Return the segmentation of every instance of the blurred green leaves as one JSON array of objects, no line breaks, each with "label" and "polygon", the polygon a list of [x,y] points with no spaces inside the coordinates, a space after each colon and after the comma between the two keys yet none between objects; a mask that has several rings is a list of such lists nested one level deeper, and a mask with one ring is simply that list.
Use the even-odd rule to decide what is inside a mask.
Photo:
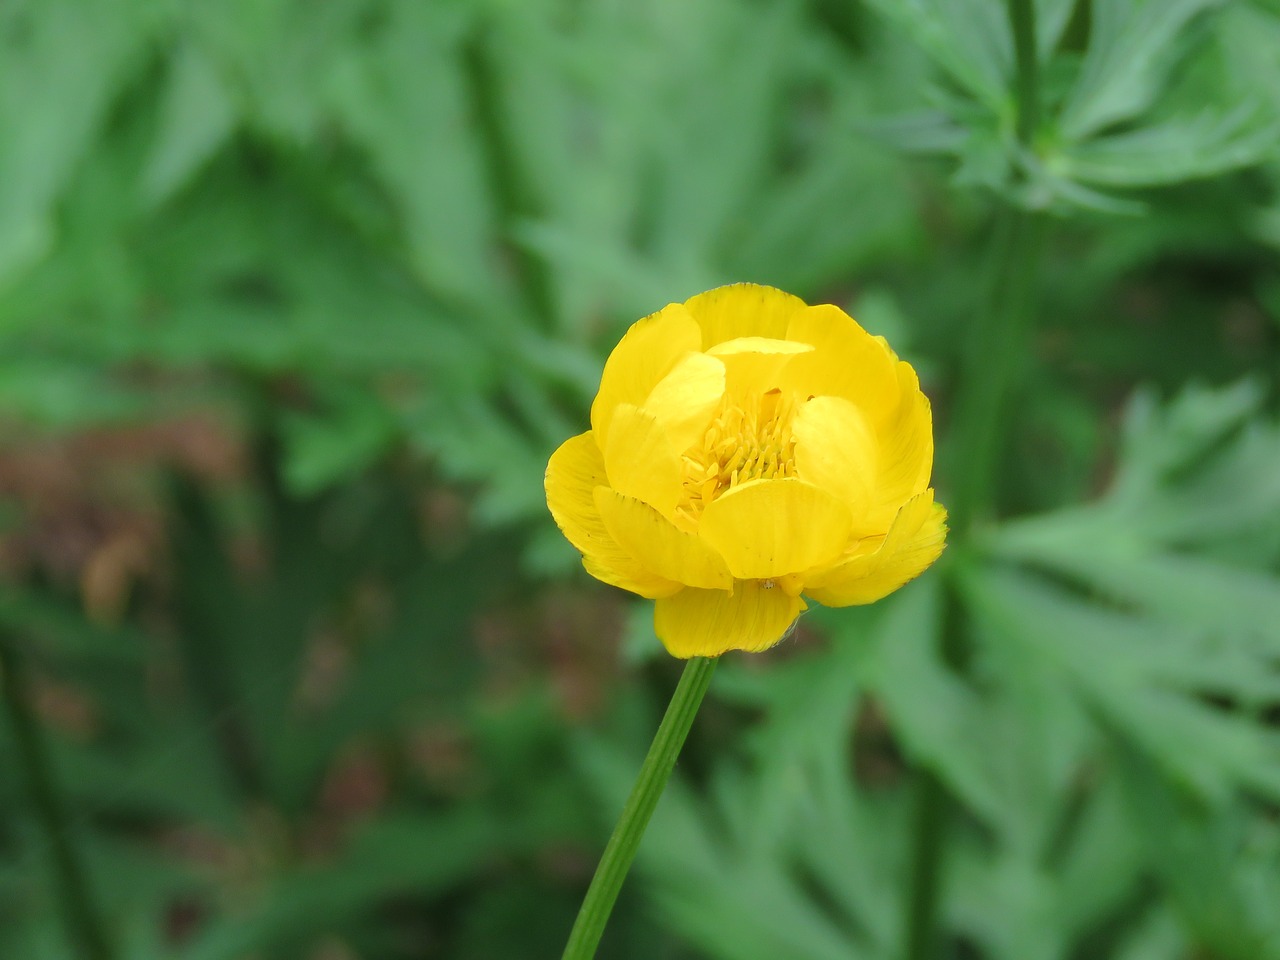
[{"label": "blurred green leaves", "polygon": [[[102,31],[58,5],[13,9],[5,90],[39,89],[42,101],[9,96],[3,168],[14,192],[4,236],[29,248],[0,281],[0,346],[12,360],[6,378],[46,385],[15,398],[26,418],[68,426],[129,417],[128,409],[96,400],[114,393],[149,403],[150,390],[99,369],[96,362],[200,369],[205,392],[237,394],[237,379],[300,378],[285,440],[300,461],[285,472],[300,494],[336,481],[402,441],[439,460],[446,476],[487,488],[479,515],[502,523],[539,514],[538,500],[515,492],[538,485],[536,465],[572,424],[559,410],[566,397],[578,409],[596,385],[596,350],[611,339],[619,321],[722,280],[744,277],[810,287],[913,237],[905,180],[887,155],[848,137],[847,127],[863,105],[858,66],[823,44],[785,4],[764,18],[728,0],[660,17],[607,4],[565,21],[551,2],[513,9],[368,0],[324,8],[273,0],[187,10],[137,4]],[[75,61],[84,81],[45,82],[54,46],[93,54]],[[326,456],[300,425],[310,420],[340,439],[348,464],[317,465]],[[784,99],[793,88],[813,90],[814,107],[795,115]],[[361,410],[332,398],[365,394]],[[832,192],[848,199],[833,217]]]},{"label": "blurred green leaves", "polygon": [[[1029,208],[1134,213],[1141,208],[1123,191],[1184,182],[1250,166],[1276,156],[1280,143],[1280,115],[1269,101],[1266,61],[1275,29],[1274,16],[1213,0],[1101,0],[1088,4],[1049,2],[1035,4],[1043,122],[1029,147],[1014,138],[1011,35],[1000,0],[974,0],[968,3],[872,3],[937,65],[947,82],[934,85],[921,109],[876,125],[886,139],[914,152],[939,152],[956,158],[958,183],[984,186]],[[1244,19],[1257,20],[1257,29],[1239,27]]]},{"label": "blurred green leaves", "polygon": [[[549,450],[583,428],[604,352],[634,318],[722,281],[755,280],[846,305],[914,362],[934,403],[940,448],[955,447],[955,403],[973,381],[961,348],[998,291],[983,291],[996,209],[1046,212],[1053,227],[1000,441],[989,512],[940,575],[871,610],[808,613],[796,641],[763,658],[723,664],[673,791],[660,808],[606,948],[614,958],[901,957],[917,800],[913,770],[925,770],[947,796],[938,921],[954,954],[1011,960],[1271,960],[1277,946],[1280,460],[1276,405],[1280,155],[1280,13],[1272,1],[1036,0],[1040,125],[1029,140],[1017,137],[1014,49],[1004,1],[627,3],[238,0],[224,4],[15,2],[0,9],[0,593],[0,621],[35,667],[40,707],[85,857],[124,957],[309,958],[553,955],[670,681],[646,622],[570,577],[576,561],[544,513],[541,477]],[[0,777],[0,956],[66,958],[54,886],[16,776]],[[645,624],[619,678],[613,639],[624,619]],[[144,545],[145,568],[110,565],[123,531]],[[121,576],[105,607],[88,601],[101,570]],[[16,769],[5,731],[0,766]]]}]

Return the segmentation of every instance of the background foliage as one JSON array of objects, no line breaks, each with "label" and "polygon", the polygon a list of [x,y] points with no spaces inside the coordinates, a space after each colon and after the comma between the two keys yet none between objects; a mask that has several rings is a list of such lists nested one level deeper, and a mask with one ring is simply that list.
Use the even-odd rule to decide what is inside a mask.
[{"label": "background foliage", "polygon": [[[583,427],[603,355],[634,318],[721,282],[749,279],[846,306],[918,366],[937,413],[940,495],[957,521],[944,564],[880,606],[807,615],[795,640],[761,658],[726,657],[601,950],[606,957],[1264,960],[1280,953],[1280,431],[1275,404],[1280,343],[1280,7],[1268,0],[1035,0],[1021,34],[999,0],[604,2],[553,0],[231,0],[17,0],[0,7],[0,630],[8,704],[0,755],[0,957],[186,960],[555,957],[675,675],[640,604],[587,580],[544,511],[540,473],[553,446]],[[56,793],[39,791],[40,746]]]}]

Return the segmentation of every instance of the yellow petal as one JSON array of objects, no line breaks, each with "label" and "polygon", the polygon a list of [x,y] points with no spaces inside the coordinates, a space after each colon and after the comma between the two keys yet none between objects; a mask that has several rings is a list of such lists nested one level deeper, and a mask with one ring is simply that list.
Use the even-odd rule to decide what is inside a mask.
[{"label": "yellow petal", "polygon": [[688,353],[654,388],[645,400],[642,409],[653,415],[660,424],[673,451],[679,454],[703,439],[725,392],[725,366],[720,360],[702,353]]},{"label": "yellow petal", "polygon": [[634,323],[611,353],[604,366],[599,390],[591,408],[591,423],[602,447],[606,444],[614,411],[619,404],[641,405],[657,383],[664,378],[687,353],[700,350],[702,331],[683,304],[670,304],[661,311]]},{"label": "yellow petal", "polygon": [[744,283],[719,287],[691,298],[684,304],[702,329],[702,349],[707,350],[719,343],[743,337],[761,337],[775,339],[789,339],[786,334],[791,315],[805,307],[804,301],[773,287]]},{"label": "yellow petal", "polygon": [[707,351],[709,355],[717,357],[724,363],[728,377],[726,390],[732,395],[740,396],[749,391],[762,395],[780,385],[783,370],[797,354],[813,352],[814,348],[808,344],[753,336],[737,338],[717,344]]},{"label": "yellow petal", "polygon": [[647,599],[657,599],[673,595],[683,589],[682,585],[673,581],[668,581],[644,571],[634,560],[626,558],[626,570],[616,558],[604,559],[590,555],[583,555],[582,564],[585,570],[594,578],[604,583],[630,592]]},{"label": "yellow petal", "polygon": [[809,352],[814,349],[812,345],[787,340],[756,336],[743,336],[716,344],[706,351],[710,355],[723,358],[740,354],[787,355]]},{"label": "yellow petal", "polygon": [[685,659],[696,656],[714,657],[735,649],[757,652],[772,646],[780,640],[806,606],[800,598],[775,587],[770,589],[755,581],[737,582],[732,594],[722,590],[685,589],[675,595],[657,600],[654,621],[656,634],[673,656]]},{"label": "yellow petal", "polygon": [[832,305],[807,307],[793,315],[788,326],[786,338],[814,345],[814,352],[797,356],[785,367],[783,388],[792,390],[801,398],[828,395],[844,397],[860,407],[874,428],[882,417],[897,409],[899,386],[895,368],[896,359],[883,340],[871,336],[845,312]]},{"label": "yellow petal", "polygon": [[822,488],[849,506],[853,520],[853,537],[887,532],[887,523],[879,529],[867,528],[868,515],[875,501],[874,483],[877,477],[877,443],[861,411],[849,401],[841,397],[817,396],[801,406],[792,423],[796,469],[799,478]]},{"label": "yellow petal", "polygon": [[727,491],[705,508],[699,524],[699,534],[724,558],[735,577],[746,579],[774,578],[803,571],[833,561],[848,543],[851,526],[851,514],[848,506],[823,489],[796,478],[751,480]]},{"label": "yellow petal", "polygon": [[651,507],[633,498],[624,496],[607,487],[599,486],[594,491],[595,505],[610,535],[648,571],[664,579],[695,587],[731,589],[733,581],[725,562],[696,535],[681,531]]},{"label": "yellow petal", "polygon": [[682,494],[683,468],[679,453],[672,448],[663,426],[653,414],[625,402],[615,409],[610,432],[604,447],[604,460],[608,485],[624,495],[644,501],[668,518],[672,517]]},{"label": "yellow petal", "polygon": [[878,470],[874,486],[878,503],[873,511],[878,521],[887,524],[902,504],[925,490],[929,484],[934,454],[931,409],[928,399],[920,392],[916,376],[910,365],[900,361],[896,369],[901,393],[898,406],[876,431],[878,443]]},{"label": "yellow petal", "polygon": [[544,477],[548,505],[557,524],[567,538],[584,556],[584,567],[597,579],[648,598],[671,595],[680,585],[652,574],[620,546],[607,530],[595,504],[594,491],[605,479],[604,463],[592,433],[588,431],[566,441],[551,457]]},{"label": "yellow petal", "polygon": [[936,560],[944,548],[946,531],[946,510],[933,502],[933,490],[927,490],[907,503],[899,513],[883,542],[875,552],[855,556],[832,568],[806,578],[805,594],[829,606],[843,606],[871,603],[884,597],[920,574]]}]

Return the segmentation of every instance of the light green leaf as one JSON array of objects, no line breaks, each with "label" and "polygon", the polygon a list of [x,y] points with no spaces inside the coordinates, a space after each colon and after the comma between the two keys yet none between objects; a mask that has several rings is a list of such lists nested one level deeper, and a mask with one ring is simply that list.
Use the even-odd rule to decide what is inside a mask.
[{"label": "light green leaf", "polygon": [[971,750],[971,744],[984,741],[990,730],[985,704],[972,689],[942,662],[938,642],[941,599],[935,582],[921,582],[901,592],[885,603],[889,608],[878,628],[854,648],[865,652],[858,670],[868,691],[880,698],[906,751],[920,764],[933,768],[980,816],[999,823],[1005,808],[988,753]]},{"label": "light green leaf", "polygon": [[1080,141],[1122,121],[1132,119],[1147,109],[1159,95],[1161,84],[1179,48],[1178,42],[1186,26],[1197,14],[1221,4],[1223,0],[1096,0],[1091,6],[1092,17],[1090,39],[1078,81],[1065,102],[1060,117],[1060,129],[1069,140]]},{"label": "light green leaf", "polygon": [[[1025,574],[991,571],[967,575],[964,589],[990,638],[1045,659],[1077,692],[1104,725],[1114,726],[1158,762],[1169,776],[1213,801],[1224,802],[1233,786],[1245,786],[1280,798],[1280,737],[1242,713],[1213,707],[1193,695],[1211,685],[1186,681],[1171,685],[1164,675],[1163,665],[1194,653],[1195,634],[1178,636],[1176,627],[1086,605],[1065,591]],[[1275,671],[1267,660],[1257,660],[1254,669]]]},{"label": "light green leaf", "polygon": [[955,2],[940,0],[869,0],[869,5],[904,30],[911,39],[948,74],[977,100],[996,113],[1004,112],[1009,101],[1006,83],[1012,67],[1012,41],[1004,5],[996,0],[962,0]]},{"label": "light green leaf", "polygon": [[1131,131],[1096,138],[1067,148],[1056,161],[1066,175],[1080,181],[1107,187],[1150,187],[1209,177],[1257,163],[1274,154],[1280,146],[1280,123],[1262,121],[1257,108],[1245,105],[1229,113],[1206,112],[1194,117],[1172,119]]},{"label": "light green leaf", "polygon": [[171,55],[170,74],[160,110],[159,129],[142,177],[142,193],[151,203],[158,203],[183,187],[230,136],[237,118],[236,108],[213,62],[196,46],[188,42],[178,46]]},{"label": "light green leaf", "polygon": [[18,269],[33,263],[57,239],[52,210],[81,160],[88,154],[124,84],[145,60],[144,51],[157,20],[148,4],[111,2],[107,0],[50,0],[2,12],[15,23],[0,31],[0,183],[0,291]]},{"label": "light green leaf", "polygon": [[1079,0],[1035,0],[1037,47],[1041,60],[1048,60],[1061,39]]}]

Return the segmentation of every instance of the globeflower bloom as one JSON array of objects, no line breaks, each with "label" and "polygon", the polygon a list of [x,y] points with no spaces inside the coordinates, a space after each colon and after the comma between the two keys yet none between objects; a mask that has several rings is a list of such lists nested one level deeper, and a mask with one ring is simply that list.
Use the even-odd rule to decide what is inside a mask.
[{"label": "globeflower bloom", "polygon": [[588,431],[566,441],[550,458],[544,481],[549,509],[566,538],[581,552],[587,572],[607,583],[656,601],[654,630],[674,657],[713,657],[733,649],[761,651],[779,642],[806,606],[804,596],[833,607],[869,603],[884,597],[924,571],[943,551],[947,517],[929,485],[933,456],[931,410],[913,369],[835,305],[813,306],[772,287],[735,283],[666,307],[632,325],[605,364]]}]

